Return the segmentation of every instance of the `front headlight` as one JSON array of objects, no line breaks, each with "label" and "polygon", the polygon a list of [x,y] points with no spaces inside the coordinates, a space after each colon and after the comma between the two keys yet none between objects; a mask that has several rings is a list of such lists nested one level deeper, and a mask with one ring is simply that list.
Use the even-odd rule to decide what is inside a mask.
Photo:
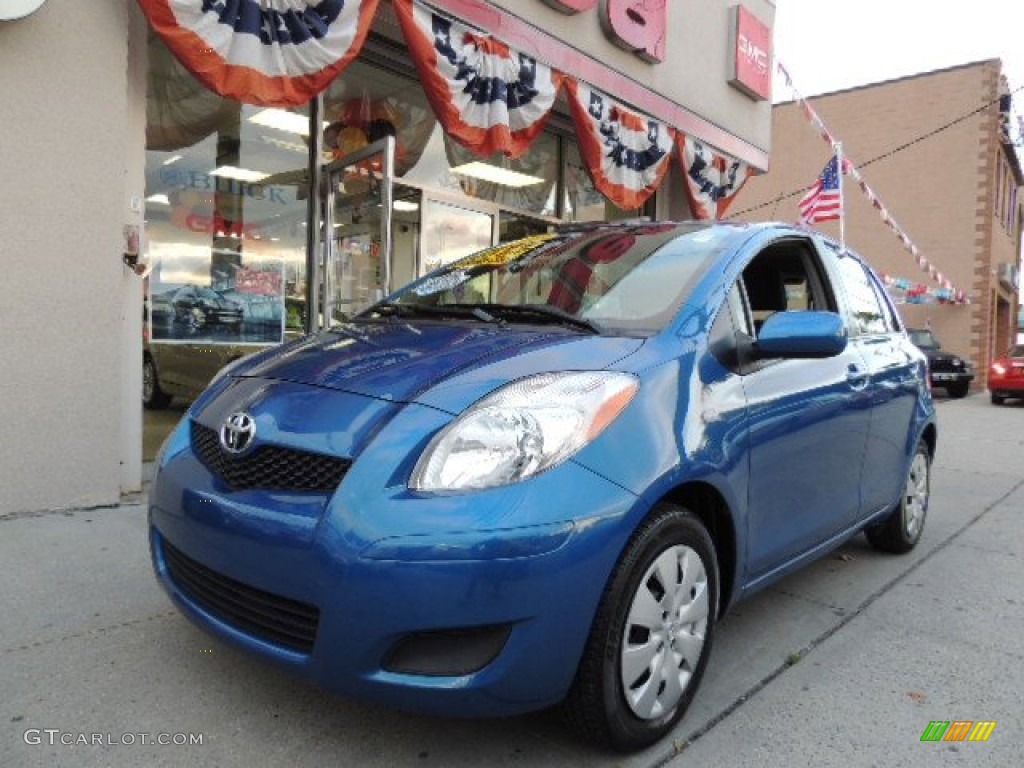
[{"label": "front headlight", "polygon": [[1000,376],[1006,374],[1006,367],[1000,363],[992,363],[991,368],[992,372]]},{"label": "front headlight", "polygon": [[561,463],[599,435],[623,410],[639,389],[637,377],[626,373],[598,371],[541,374],[507,384],[480,400],[434,437],[415,466],[409,484],[411,489],[423,491],[451,491],[488,488],[520,481]]}]

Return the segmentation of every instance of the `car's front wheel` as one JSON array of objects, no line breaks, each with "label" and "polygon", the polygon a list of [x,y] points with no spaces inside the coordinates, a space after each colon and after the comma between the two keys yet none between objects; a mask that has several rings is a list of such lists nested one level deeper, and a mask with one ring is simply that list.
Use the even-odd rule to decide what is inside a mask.
[{"label": "car's front wheel", "polygon": [[680,721],[699,685],[710,653],[718,604],[719,580],[715,548],[704,526],[693,513],[676,505],[660,504],[633,535],[613,573],[599,607],[572,690],[564,704],[570,719],[588,738],[622,751],[641,749],[661,739]]},{"label": "car's front wheel", "polygon": [[149,410],[158,410],[166,408],[172,400],[171,396],[164,392],[160,387],[156,367],[150,355],[146,353],[143,361],[142,394],[143,406]]},{"label": "car's front wheel", "polygon": [[872,546],[881,551],[898,554],[907,552],[914,548],[921,537],[928,509],[930,494],[930,470],[931,458],[927,445],[919,440],[908,471],[901,500],[888,516],[880,523],[867,529],[865,533]]},{"label": "car's front wheel", "polygon": [[1005,401],[1005,396],[993,392],[990,395],[991,403],[997,405],[1002,405]]}]

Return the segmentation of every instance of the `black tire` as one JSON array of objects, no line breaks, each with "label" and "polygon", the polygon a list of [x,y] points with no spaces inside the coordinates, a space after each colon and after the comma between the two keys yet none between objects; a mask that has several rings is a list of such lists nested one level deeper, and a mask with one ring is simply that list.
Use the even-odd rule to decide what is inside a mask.
[{"label": "black tire", "polygon": [[947,387],[947,394],[952,398],[957,398],[957,399],[966,397],[969,391],[969,383],[965,382],[961,382],[959,383],[952,384]]},{"label": "black tire", "polygon": [[990,395],[991,403],[997,405],[1002,405],[1005,401],[1005,396],[993,392]]},{"label": "black tire", "polygon": [[[588,740],[621,751],[639,750],[656,742],[672,730],[685,713],[701,681],[711,649],[719,599],[719,575],[713,542],[699,519],[687,509],[671,504],[659,504],[632,536],[612,574],[596,614],[574,683],[563,705],[569,720]],[[656,572],[655,563],[673,569],[675,584],[664,584],[666,571]],[[655,615],[653,631],[643,625],[652,610]],[[629,643],[633,650],[627,659],[626,648]]]},{"label": "black tire", "polygon": [[142,400],[144,408],[151,410],[161,410],[166,408],[170,405],[172,398],[160,388],[158,376],[156,367],[150,355],[146,354],[143,361],[143,375]]},{"label": "black tire", "polygon": [[900,501],[887,517],[880,523],[865,530],[867,538],[871,545],[880,551],[897,554],[903,554],[913,549],[920,539],[926,519],[930,494],[930,474],[931,458],[927,445],[921,440],[917,446],[909,468]]}]

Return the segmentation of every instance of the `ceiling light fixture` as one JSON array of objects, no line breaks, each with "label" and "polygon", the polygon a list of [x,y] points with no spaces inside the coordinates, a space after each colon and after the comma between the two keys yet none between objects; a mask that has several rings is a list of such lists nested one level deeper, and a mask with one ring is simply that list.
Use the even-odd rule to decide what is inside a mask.
[{"label": "ceiling light fixture", "polygon": [[504,186],[513,187],[524,187],[543,183],[544,179],[492,165],[478,161],[474,161],[450,169],[453,173],[477,178]]},{"label": "ceiling light fixture", "polygon": [[210,172],[210,176],[218,176],[224,178],[237,180],[245,182],[257,182],[267,178],[269,174],[233,166],[221,166]]},{"label": "ceiling light fixture", "polygon": [[[248,122],[281,131],[305,136],[309,136],[309,118],[305,115],[276,108],[268,108],[256,113],[248,118]],[[323,127],[327,127],[328,123],[322,122]]]}]

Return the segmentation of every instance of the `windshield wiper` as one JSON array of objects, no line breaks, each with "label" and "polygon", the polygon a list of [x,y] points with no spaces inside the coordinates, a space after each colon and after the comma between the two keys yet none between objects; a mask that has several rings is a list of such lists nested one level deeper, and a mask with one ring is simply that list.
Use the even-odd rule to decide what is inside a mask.
[{"label": "windshield wiper", "polygon": [[579,317],[556,306],[545,304],[511,305],[496,304],[482,305],[489,312],[502,320],[508,320],[510,315],[525,321],[547,324],[557,324],[587,331],[595,335],[604,333],[603,328],[594,321]]},{"label": "windshield wiper", "polygon": [[405,303],[390,301],[384,301],[373,305],[355,317],[365,319],[374,314],[407,318],[416,316],[423,317],[472,318],[485,323],[500,323],[499,319],[482,308],[475,305],[456,304],[436,305]]}]

